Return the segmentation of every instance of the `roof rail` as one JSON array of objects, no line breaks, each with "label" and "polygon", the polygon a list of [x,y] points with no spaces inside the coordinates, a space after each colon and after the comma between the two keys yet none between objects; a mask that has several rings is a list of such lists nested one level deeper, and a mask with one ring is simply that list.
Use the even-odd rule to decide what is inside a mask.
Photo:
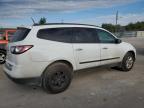
[{"label": "roof rail", "polygon": [[85,24],[75,23],[48,23],[44,24],[40,25],[42,24],[33,24],[33,26],[37,26],[48,25],[82,25],[89,26],[100,27],[98,26],[89,24]]}]

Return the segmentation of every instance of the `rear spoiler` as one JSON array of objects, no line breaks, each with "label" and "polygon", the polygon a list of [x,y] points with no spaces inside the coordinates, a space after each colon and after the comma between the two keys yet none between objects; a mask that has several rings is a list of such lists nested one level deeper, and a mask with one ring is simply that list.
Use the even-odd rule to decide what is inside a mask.
[{"label": "rear spoiler", "polygon": [[17,27],[17,29],[30,29],[32,28],[24,27]]}]

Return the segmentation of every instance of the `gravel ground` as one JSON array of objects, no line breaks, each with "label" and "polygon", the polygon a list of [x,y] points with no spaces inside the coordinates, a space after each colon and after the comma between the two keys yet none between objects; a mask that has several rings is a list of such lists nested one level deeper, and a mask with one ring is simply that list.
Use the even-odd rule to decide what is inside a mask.
[{"label": "gravel ground", "polygon": [[137,59],[133,69],[129,72],[123,72],[109,68],[105,67],[94,68],[90,69],[82,70],[76,73],[69,89],[62,93],[58,94],[49,94],[43,91],[41,88],[37,87],[18,85],[9,80],[4,74],[2,70],[2,66],[0,66],[0,108],[144,108],[144,38],[125,38],[124,41],[127,41],[131,43],[136,47],[137,51]]}]

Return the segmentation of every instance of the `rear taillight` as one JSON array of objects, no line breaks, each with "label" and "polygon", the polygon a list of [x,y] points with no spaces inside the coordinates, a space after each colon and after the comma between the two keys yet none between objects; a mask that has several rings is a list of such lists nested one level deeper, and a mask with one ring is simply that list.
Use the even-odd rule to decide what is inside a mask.
[{"label": "rear taillight", "polygon": [[12,54],[21,54],[27,51],[33,47],[33,45],[20,45],[16,46],[11,46],[10,50]]}]

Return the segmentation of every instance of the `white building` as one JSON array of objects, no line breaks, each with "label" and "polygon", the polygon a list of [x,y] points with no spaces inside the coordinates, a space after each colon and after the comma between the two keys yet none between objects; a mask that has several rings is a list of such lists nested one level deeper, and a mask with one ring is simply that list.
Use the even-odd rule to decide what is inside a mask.
[{"label": "white building", "polygon": [[137,37],[144,37],[144,31],[137,31]]}]

